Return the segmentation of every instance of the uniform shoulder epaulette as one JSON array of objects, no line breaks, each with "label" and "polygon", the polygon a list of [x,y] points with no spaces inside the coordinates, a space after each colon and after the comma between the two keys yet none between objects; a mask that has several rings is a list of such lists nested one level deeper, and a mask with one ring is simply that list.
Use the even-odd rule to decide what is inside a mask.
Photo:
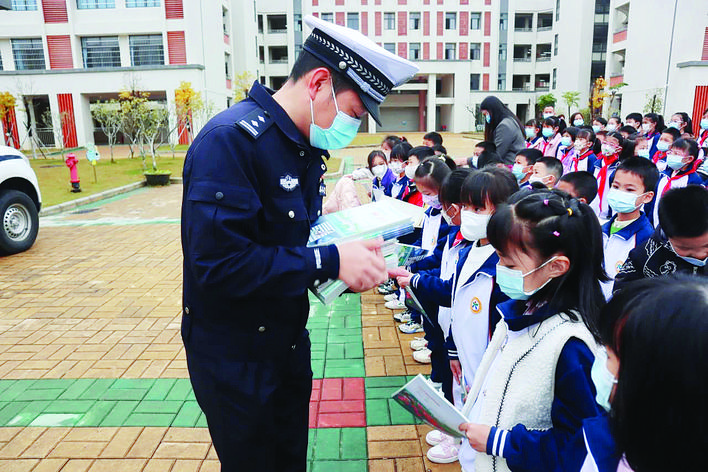
[{"label": "uniform shoulder epaulette", "polygon": [[256,139],[266,131],[274,122],[267,112],[260,108],[257,108],[240,119],[237,120],[235,124],[242,128],[251,136]]}]

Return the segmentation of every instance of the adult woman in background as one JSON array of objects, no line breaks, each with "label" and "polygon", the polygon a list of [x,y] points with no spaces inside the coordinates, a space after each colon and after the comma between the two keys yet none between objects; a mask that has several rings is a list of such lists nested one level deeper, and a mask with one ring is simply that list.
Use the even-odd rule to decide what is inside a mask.
[{"label": "adult woman in background", "polygon": [[498,153],[504,164],[514,165],[516,154],[521,150],[526,148],[526,143],[524,137],[524,127],[517,117],[496,97],[492,96],[488,96],[481,103],[480,108],[485,120],[485,141],[489,141],[494,142]]}]

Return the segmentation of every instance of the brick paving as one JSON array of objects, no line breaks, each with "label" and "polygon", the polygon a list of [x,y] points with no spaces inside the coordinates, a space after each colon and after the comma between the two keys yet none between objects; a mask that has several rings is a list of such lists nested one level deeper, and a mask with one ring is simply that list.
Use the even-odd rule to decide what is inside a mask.
[{"label": "brick paving", "polygon": [[[144,190],[85,206],[72,213],[43,218],[37,244],[26,253],[0,259],[0,471],[218,471],[219,466],[203,416],[191,392],[179,330],[181,303],[181,253],[179,239],[180,185]],[[345,295],[326,308],[313,298],[308,328],[311,332],[314,384],[311,401],[309,469],[313,471],[459,471],[457,464],[442,466],[429,463],[423,455],[428,447],[422,438],[430,428],[421,424],[389,398],[391,394],[415,374],[429,372],[429,367],[413,362],[407,343],[416,336],[399,333],[382,297],[372,292],[359,295]]]}]

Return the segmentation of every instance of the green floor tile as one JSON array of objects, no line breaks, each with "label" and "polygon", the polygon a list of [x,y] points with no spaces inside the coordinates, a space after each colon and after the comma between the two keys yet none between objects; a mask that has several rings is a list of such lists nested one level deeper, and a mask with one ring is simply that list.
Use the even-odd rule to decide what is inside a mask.
[{"label": "green floor tile", "polygon": [[93,406],[85,413],[77,423],[76,426],[81,427],[95,427],[99,426],[116,405],[117,402],[113,401],[101,401],[99,402],[95,402]]},{"label": "green floor tile", "polygon": [[34,380],[21,380],[11,381],[11,385],[7,388],[5,390],[2,395],[3,400],[8,401],[19,400],[23,400],[23,398],[19,398],[25,391],[28,388],[34,383]]},{"label": "green floor tile", "polygon": [[88,390],[94,383],[96,379],[75,379],[64,391],[58,398],[60,400],[79,400],[82,394]]},{"label": "green floor tile", "polygon": [[146,390],[150,388],[155,383],[156,379],[138,379],[120,378],[115,380],[114,384],[111,387],[111,389],[142,389]]},{"label": "green floor tile", "polygon": [[128,388],[124,389],[112,387],[105,392],[101,396],[100,400],[116,400],[120,401],[125,400],[134,400],[139,401],[143,399],[147,393],[148,390],[144,388]]},{"label": "green floor tile", "polygon": [[365,369],[363,359],[327,359],[325,366],[325,377],[328,378],[351,377],[365,377]]},{"label": "green floor tile", "polygon": [[317,430],[315,429],[308,429],[308,447],[307,456],[308,462],[313,459],[314,449],[314,443]]},{"label": "green floor tile", "polygon": [[128,418],[139,402],[137,401],[118,401],[108,414],[103,419],[100,424],[100,426],[122,426],[127,418]]},{"label": "green floor tile", "polygon": [[178,401],[141,401],[135,409],[133,413],[162,413],[177,414],[181,408],[184,402]]},{"label": "green floor tile", "polygon": [[196,424],[202,412],[196,401],[188,401],[183,403],[181,408],[175,417],[172,426],[175,427],[194,427]]},{"label": "green floor tile", "polygon": [[30,404],[30,402],[18,401],[10,402],[0,411],[0,426],[10,426],[11,421],[26,407]]},{"label": "green floor tile", "polygon": [[388,402],[389,412],[391,420],[391,425],[409,425],[417,423],[415,416],[409,412],[405,409],[393,399],[389,399]]},{"label": "green floor tile", "polygon": [[34,400],[56,400],[65,390],[61,388],[39,389],[31,389],[33,388],[25,390],[22,394],[22,399],[31,401]]},{"label": "green floor tile", "polygon": [[343,428],[341,432],[341,459],[367,459],[367,443],[366,428]]},{"label": "green floor tile", "polygon": [[364,349],[363,345],[360,341],[359,343],[348,343],[344,345],[345,354],[345,358],[349,359],[356,358],[364,358]]},{"label": "green floor tile", "polygon": [[111,386],[115,381],[115,379],[96,379],[84,392],[79,395],[79,399],[95,400],[99,400],[102,396]]},{"label": "green floor tile", "polygon": [[367,399],[365,403],[366,409],[367,426],[377,426],[390,425],[391,423],[388,406],[388,403],[386,399]]},{"label": "green floor tile", "polygon": [[175,400],[182,401],[186,400],[192,390],[191,385],[189,379],[177,379],[173,386],[167,395],[165,400]]},{"label": "green floor tile", "polygon": [[337,344],[331,343],[327,345],[326,356],[327,359],[344,359],[345,355],[344,344]]},{"label": "green floor tile", "polygon": [[356,460],[354,461],[313,461],[311,472],[367,472],[368,466],[366,460]]},{"label": "green floor tile", "polygon": [[367,389],[371,387],[400,387],[404,385],[407,381],[405,376],[393,376],[389,377],[369,377],[365,379],[365,386]]},{"label": "green floor tile", "polygon": [[12,418],[7,422],[6,426],[27,426],[45,410],[50,403],[48,400],[36,400],[26,402],[24,407]]},{"label": "green floor tile", "polygon": [[176,415],[169,413],[131,413],[123,423],[123,426],[135,426],[158,427],[165,427],[171,425]]},{"label": "green floor tile", "polygon": [[167,395],[174,385],[178,379],[157,379],[145,396],[144,400],[166,400]]},{"label": "green floor tile", "polygon": [[59,413],[45,413],[40,415],[31,422],[28,426],[35,427],[73,427],[77,424],[81,417],[81,414]]},{"label": "green floor tile", "polygon": [[336,460],[340,458],[340,448],[341,428],[323,428],[317,430],[314,442],[314,456],[315,460],[330,459]]},{"label": "green floor tile", "polygon": [[208,425],[207,426],[207,421],[205,415],[202,413],[201,412],[199,419],[198,419],[196,424],[195,427],[202,427],[206,428]]},{"label": "green floor tile", "polygon": [[72,379],[39,379],[32,384],[30,388],[34,390],[35,389],[59,389],[64,390],[69,387],[72,382]]},{"label": "green floor tile", "polygon": [[47,413],[85,413],[91,409],[91,408],[96,402],[92,400],[57,400],[50,403],[47,408],[42,412]]},{"label": "green floor tile", "polygon": [[311,362],[311,368],[313,372],[313,378],[318,379],[324,378],[325,366],[325,359],[318,360],[314,359]]},{"label": "green floor tile", "polygon": [[361,342],[362,338],[361,331],[357,334],[329,334],[327,338],[327,343],[346,343]]}]

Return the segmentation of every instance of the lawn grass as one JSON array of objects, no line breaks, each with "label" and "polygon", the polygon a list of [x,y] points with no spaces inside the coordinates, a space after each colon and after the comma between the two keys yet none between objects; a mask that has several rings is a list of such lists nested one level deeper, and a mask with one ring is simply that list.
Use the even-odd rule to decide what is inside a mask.
[{"label": "lawn grass", "polygon": [[[42,196],[42,206],[46,207],[66,202],[139,181],[144,180],[142,162],[140,158],[128,159],[116,159],[116,163],[111,164],[109,159],[101,159],[96,165],[97,183],[94,183],[94,176],[92,167],[87,160],[79,161],[78,172],[81,183],[82,193],[70,193],[69,170],[61,159],[42,159],[32,160],[31,164],[37,176]],[[171,171],[173,177],[181,177],[184,158],[179,156],[175,158],[166,156],[158,159],[158,169]],[[149,169],[151,165],[149,158],[147,164]]]}]

